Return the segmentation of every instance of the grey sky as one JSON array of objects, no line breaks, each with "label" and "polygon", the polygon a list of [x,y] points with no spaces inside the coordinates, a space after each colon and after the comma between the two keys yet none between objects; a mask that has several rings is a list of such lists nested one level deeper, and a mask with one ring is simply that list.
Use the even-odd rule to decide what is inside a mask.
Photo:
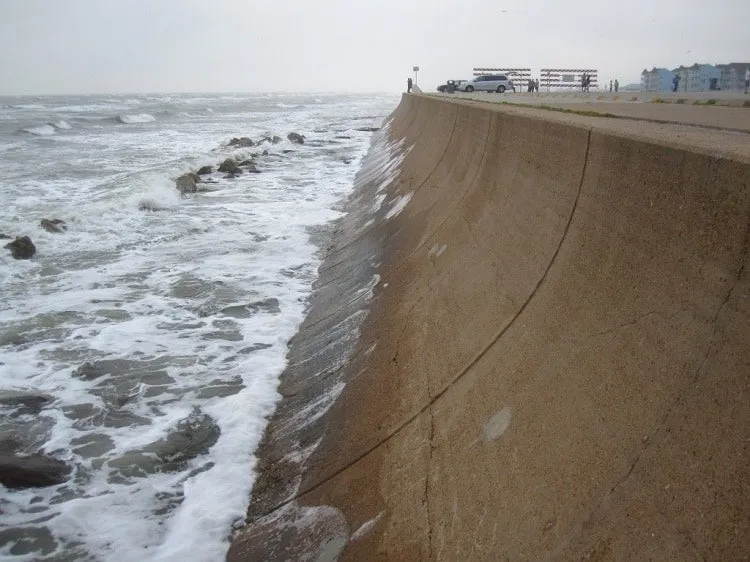
[{"label": "grey sky", "polygon": [[417,0],[96,0],[0,0],[0,94],[30,94],[174,91],[399,91],[414,64],[421,65],[420,84],[430,89],[447,78],[469,78],[473,66],[525,66],[537,70],[543,66],[598,67],[602,80],[618,77],[622,84],[637,81],[644,67],[686,64],[750,61],[750,0]]}]

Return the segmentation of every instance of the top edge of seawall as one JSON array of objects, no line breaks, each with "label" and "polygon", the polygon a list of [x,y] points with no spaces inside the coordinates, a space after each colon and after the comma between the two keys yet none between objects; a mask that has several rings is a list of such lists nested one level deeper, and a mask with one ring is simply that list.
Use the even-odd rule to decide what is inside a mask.
[{"label": "top edge of seawall", "polygon": [[[470,108],[479,108],[501,113],[542,121],[564,124],[598,133],[706,155],[714,158],[731,160],[750,165],[750,128],[745,132],[724,129],[686,122],[672,122],[667,118],[657,121],[613,114],[610,108],[600,112],[596,110],[596,104],[586,104],[580,111],[544,106],[537,107],[530,104],[521,104],[500,100],[478,100],[429,94],[403,94],[402,104],[410,97],[418,102],[425,101],[454,104]],[[720,108],[719,109],[741,112],[750,118],[750,109]],[[688,106],[673,105],[669,107],[684,108]],[[705,108],[695,108],[699,112]]]}]

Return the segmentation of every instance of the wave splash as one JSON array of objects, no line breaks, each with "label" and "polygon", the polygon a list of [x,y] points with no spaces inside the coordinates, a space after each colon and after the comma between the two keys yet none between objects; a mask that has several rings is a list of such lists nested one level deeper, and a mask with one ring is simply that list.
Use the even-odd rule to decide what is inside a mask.
[{"label": "wave splash", "polygon": [[142,113],[140,114],[122,114],[117,116],[117,121],[123,124],[135,124],[153,122],[157,120],[153,115],[146,113]]},{"label": "wave splash", "polygon": [[54,126],[50,124],[46,124],[40,126],[23,128],[22,131],[36,136],[50,136],[55,134],[56,130]]}]

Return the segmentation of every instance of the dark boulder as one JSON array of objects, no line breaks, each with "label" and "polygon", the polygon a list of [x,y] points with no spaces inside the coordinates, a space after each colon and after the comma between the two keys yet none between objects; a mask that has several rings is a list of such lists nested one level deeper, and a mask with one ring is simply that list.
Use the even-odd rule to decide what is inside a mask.
[{"label": "dark boulder", "polygon": [[8,239],[12,238],[11,236],[1,233],[0,234],[0,239]]},{"label": "dark boulder", "polygon": [[262,153],[262,156],[268,156],[269,154],[268,150],[264,150]]},{"label": "dark boulder", "polygon": [[67,229],[67,225],[63,220],[59,219],[41,219],[40,226],[48,232],[53,233],[64,233]]},{"label": "dark boulder", "polygon": [[251,147],[255,146],[255,142],[250,139],[251,138],[245,137],[239,138],[232,138],[227,145],[235,147]]},{"label": "dark boulder", "polygon": [[38,414],[44,406],[51,402],[51,397],[43,394],[30,391],[12,390],[0,390],[0,406],[13,408],[19,410],[19,413]]},{"label": "dark boulder", "polygon": [[361,127],[363,128],[359,128],[355,129],[356,131],[365,132],[374,132],[380,130],[380,128],[376,127]]},{"label": "dark boulder", "polygon": [[275,145],[280,143],[283,139],[280,137],[276,135],[272,136],[267,136],[262,139],[264,141]]},{"label": "dark boulder", "polygon": [[[196,174],[192,173],[188,173],[181,176],[176,179],[176,186],[179,191],[183,194],[190,193],[195,193],[197,190],[197,184],[201,177]],[[198,178],[196,181],[196,177]]]},{"label": "dark boulder", "polygon": [[198,411],[194,411],[190,416],[178,423],[175,429],[164,438],[151,444],[140,450],[127,451],[120,457],[109,462],[109,466],[115,469],[125,478],[140,477],[160,472],[172,472],[186,470],[188,461],[208,452],[213,445],[217,442],[221,432],[215,421],[209,416]]},{"label": "dark boulder", "polygon": [[247,172],[250,173],[260,173],[260,172],[255,165],[255,163],[251,160],[246,160],[244,161],[239,163],[239,166],[241,166],[245,167]]},{"label": "dark boulder", "polygon": [[205,175],[213,173],[213,167],[211,166],[203,166],[198,170],[197,174],[200,175]]},{"label": "dark boulder", "polygon": [[222,162],[218,168],[218,171],[221,172],[233,174],[241,174],[242,171],[237,164],[232,158],[227,158]]},{"label": "dark boulder", "polygon": [[16,259],[30,259],[36,252],[36,247],[28,236],[21,237],[18,237],[13,241],[5,245],[4,248],[11,250],[12,257]]},{"label": "dark boulder", "polygon": [[293,143],[298,144],[304,144],[305,140],[304,136],[294,132],[287,134],[287,136],[288,140]]},{"label": "dark boulder", "polygon": [[38,454],[27,456],[17,456],[12,454],[2,453],[0,457],[0,483],[11,489],[52,486],[66,481],[71,471],[70,467],[64,462],[58,459]]}]

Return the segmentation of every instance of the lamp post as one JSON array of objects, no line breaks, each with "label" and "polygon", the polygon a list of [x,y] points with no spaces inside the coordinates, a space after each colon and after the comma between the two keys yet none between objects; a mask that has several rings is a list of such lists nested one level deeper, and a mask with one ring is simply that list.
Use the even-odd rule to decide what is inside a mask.
[{"label": "lamp post", "polygon": [[414,65],[416,66],[413,66],[413,71],[415,76],[414,83],[416,85],[418,85],[418,75],[419,69],[420,69],[418,65]]}]

